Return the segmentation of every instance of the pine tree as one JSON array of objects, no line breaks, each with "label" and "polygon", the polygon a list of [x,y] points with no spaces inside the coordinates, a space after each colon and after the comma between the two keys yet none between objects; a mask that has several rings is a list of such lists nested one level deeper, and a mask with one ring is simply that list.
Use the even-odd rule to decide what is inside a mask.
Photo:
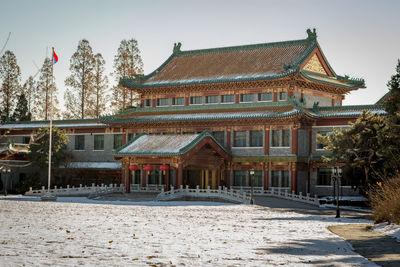
[{"label": "pine tree", "polygon": [[17,63],[16,57],[13,52],[7,50],[0,59],[0,79],[2,82],[0,90],[1,107],[1,121],[5,121],[10,120],[13,110],[14,110],[17,96],[21,92],[20,81],[20,69]]},{"label": "pine tree", "polygon": [[95,114],[94,110],[94,88],[93,83],[94,77],[93,73],[95,61],[91,46],[87,40],[83,39],[78,44],[77,50],[70,59],[70,68],[71,74],[65,81],[65,85],[69,87],[66,91],[64,98],[67,111],[63,114],[65,118],[78,118],[82,119],[87,118],[93,118]]},{"label": "pine tree", "polygon": [[37,85],[32,76],[29,76],[27,80],[25,82],[22,88],[22,90],[25,96],[27,101],[28,111],[30,113],[32,113],[32,109],[34,105],[34,101],[36,97],[36,95]]},{"label": "pine tree", "polygon": [[105,115],[107,103],[107,101],[109,97],[107,93],[108,81],[108,77],[104,74],[105,70],[105,61],[100,53],[98,53],[93,57],[95,58],[94,75],[94,88],[95,96],[94,94],[95,100],[94,98],[95,110],[95,116],[98,118],[103,115]]},{"label": "pine tree", "polygon": [[[52,63],[50,59],[46,58],[41,69],[41,72],[37,87],[37,90],[35,96],[35,103],[32,112],[34,114],[34,118],[38,120],[50,120],[50,111],[51,103],[53,108],[52,113],[52,119],[60,117],[60,111],[58,107],[59,103],[57,96],[57,88],[55,83],[53,74],[52,69]],[[51,96],[52,98],[52,103],[51,102]]]},{"label": "pine tree", "polygon": [[31,114],[28,109],[28,102],[26,98],[24,93],[23,93],[19,96],[17,105],[14,112],[12,116],[12,120],[15,121],[31,121]]},{"label": "pine tree", "polygon": [[396,116],[396,113],[400,112],[400,60],[398,60],[398,63],[396,67],[396,74],[392,75],[391,79],[388,83],[387,85],[389,89],[391,95],[387,102],[385,102],[384,107],[385,105],[385,110],[388,112],[389,116],[394,117]]},{"label": "pine tree", "polygon": [[[135,75],[143,73],[143,64],[137,42],[134,38],[129,40],[122,40],[118,49],[117,54],[114,58],[114,69],[113,76],[118,84],[121,78],[135,77]],[[133,91],[121,86],[116,85],[113,89],[113,106],[118,110],[122,110],[128,107],[133,105],[135,98],[135,94]]]}]

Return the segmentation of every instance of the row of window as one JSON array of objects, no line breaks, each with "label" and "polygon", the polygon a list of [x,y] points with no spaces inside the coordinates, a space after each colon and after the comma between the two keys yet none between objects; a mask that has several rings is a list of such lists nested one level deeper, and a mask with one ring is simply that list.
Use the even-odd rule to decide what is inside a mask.
[{"label": "row of window", "polygon": [[[93,140],[93,150],[104,150],[104,135],[99,135],[95,134]],[[85,150],[85,135],[75,135],[75,142],[74,149],[77,150]],[[122,146],[123,141],[123,137],[122,134],[114,134],[113,137],[113,150],[117,149]]]},{"label": "row of window", "polygon": [[[278,187],[289,188],[290,186],[290,178],[289,171],[271,171],[270,174],[270,182],[269,186],[272,187]],[[251,186],[251,181],[252,183],[251,177],[249,173],[249,171],[234,171],[233,174],[234,174],[233,179],[233,186]],[[263,172],[261,171],[255,171],[254,174],[253,182],[253,186],[258,187],[262,187],[263,185]]]},{"label": "row of window", "polygon": [[[235,97],[234,93],[229,95],[211,96],[204,96],[206,97],[198,96],[193,96],[189,98],[189,104],[192,105],[208,104],[229,103],[235,103]],[[257,101],[262,102],[273,102],[273,93],[260,93],[258,94],[240,94],[239,101],[242,103],[254,102],[257,96]],[[160,98],[156,99],[156,107],[162,106],[166,106],[170,105],[175,106],[185,106],[185,97],[178,97],[176,98]],[[287,100],[287,92],[278,92],[278,101],[283,101]],[[145,107],[151,107],[152,103],[151,99],[147,99],[143,101]]]}]

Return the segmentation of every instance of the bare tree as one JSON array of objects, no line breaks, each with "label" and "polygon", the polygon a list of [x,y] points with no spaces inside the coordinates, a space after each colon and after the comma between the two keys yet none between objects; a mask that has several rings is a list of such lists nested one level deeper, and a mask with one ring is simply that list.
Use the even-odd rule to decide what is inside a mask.
[{"label": "bare tree", "polygon": [[94,75],[94,94],[95,116],[98,118],[103,115],[105,115],[108,98],[109,98],[108,93],[108,79],[104,72],[105,72],[105,61],[100,53],[98,53],[93,57],[95,58]]},{"label": "bare tree", "polygon": [[[122,40],[118,49],[117,54],[114,58],[114,69],[113,76],[118,84],[121,78],[131,78],[135,77],[135,75],[143,73],[143,63],[140,55],[140,51],[138,47],[138,43],[135,39],[128,40]],[[116,110],[120,110],[133,105],[135,99],[135,95],[133,91],[126,88],[117,85],[113,89],[113,101],[112,103]]]},{"label": "bare tree", "polygon": [[82,119],[87,118],[93,118],[95,114],[94,110],[94,88],[93,83],[94,77],[93,73],[95,61],[91,46],[87,40],[83,39],[78,44],[77,50],[70,59],[70,67],[71,75],[65,80],[65,84],[68,88],[65,94],[65,103],[67,111],[64,115],[65,118],[78,118]]},{"label": "bare tree", "polygon": [[0,89],[1,109],[1,121],[5,121],[10,120],[11,115],[15,107],[17,96],[21,94],[20,77],[20,68],[17,63],[17,60],[13,52],[7,50],[4,54],[0,59],[0,78],[2,82]]}]

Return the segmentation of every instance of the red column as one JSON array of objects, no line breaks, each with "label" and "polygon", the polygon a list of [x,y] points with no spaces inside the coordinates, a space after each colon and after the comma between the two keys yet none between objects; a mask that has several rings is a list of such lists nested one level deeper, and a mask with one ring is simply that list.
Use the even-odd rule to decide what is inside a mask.
[{"label": "red column", "polygon": [[264,153],[265,155],[269,155],[269,135],[270,131],[269,130],[265,130],[264,148]]},{"label": "red column", "polygon": [[332,107],[335,106],[335,99],[334,101],[333,97],[331,101]]},{"label": "red column", "polygon": [[264,168],[264,190],[268,190],[268,184],[269,172],[267,168]]},{"label": "red column", "polygon": [[235,103],[238,104],[239,102],[239,94],[235,94]]},{"label": "red column", "polygon": [[156,107],[156,99],[152,99],[152,107]]},{"label": "red column", "polygon": [[123,184],[125,184],[125,172],[126,164],[122,163],[121,172],[120,185]]},{"label": "red column", "polygon": [[142,108],[143,106],[144,108],[144,102],[143,98],[140,102]]},{"label": "red column", "polygon": [[146,178],[147,172],[143,169],[142,169],[141,173],[142,171],[142,176],[141,185],[142,187],[146,187]]},{"label": "red column", "polygon": [[277,92],[274,92],[273,95],[273,102],[277,102]]},{"label": "red column", "polygon": [[122,136],[123,135],[122,145],[125,145],[126,143],[126,136],[127,134],[123,132]]},{"label": "red column", "polygon": [[293,129],[292,132],[292,154],[297,155],[298,153],[298,129]]},{"label": "red column", "polygon": [[181,188],[180,187],[183,183],[183,167],[181,163],[178,166],[177,181],[177,188]]},{"label": "red column", "polygon": [[130,185],[131,181],[130,177],[131,179],[131,174],[129,168],[127,167],[125,171],[127,179],[126,177],[126,183],[125,185],[126,189],[126,193],[130,193]]},{"label": "red column", "polygon": [[292,170],[291,173],[291,190],[295,192],[295,193],[299,193],[297,191],[297,172],[296,170]]},{"label": "red column", "polygon": [[231,131],[227,131],[227,149],[231,149]]},{"label": "red column", "polygon": [[230,188],[230,170],[226,170],[226,176],[225,181],[227,189],[228,188]]},{"label": "red column", "polygon": [[170,170],[166,170],[166,187],[165,191],[169,191],[170,189]]},{"label": "red column", "polygon": [[189,106],[189,97],[185,97],[185,106]]}]

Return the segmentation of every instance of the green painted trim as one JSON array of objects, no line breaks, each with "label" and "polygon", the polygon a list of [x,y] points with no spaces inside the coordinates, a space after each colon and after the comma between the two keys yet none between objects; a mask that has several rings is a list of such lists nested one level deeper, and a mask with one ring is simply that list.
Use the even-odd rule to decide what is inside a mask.
[{"label": "green painted trim", "polygon": [[367,109],[370,110],[383,109],[383,105],[377,104],[371,104],[367,105],[357,105],[339,106],[333,106],[318,107],[320,106],[310,109],[315,112],[322,111],[332,111],[355,110],[363,110]]},{"label": "green painted trim", "polygon": [[158,107],[140,107],[122,112],[118,114],[107,117],[104,117],[102,121],[109,121],[110,119],[114,119],[118,117],[130,114],[134,114],[140,115],[140,113],[151,113],[153,112],[158,114],[156,115],[160,115],[160,112],[167,112],[174,111],[172,112],[181,111],[190,111],[213,110],[227,110],[249,108],[268,107],[287,106],[292,105],[292,101],[288,101],[270,102],[264,102],[244,103],[234,104],[236,103],[228,104],[208,104],[198,105],[180,106]]},{"label": "green painted trim", "polygon": [[[57,120],[52,120],[52,123],[68,123],[87,122],[101,122],[101,119],[103,118],[98,118],[94,119],[75,119]],[[48,123],[51,121],[47,120],[42,120],[44,121],[20,121],[16,122],[12,121],[8,122],[5,122],[1,125],[8,124],[35,124],[44,123]]]},{"label": "green painted trim", "polygon": [[274,156],[266,155],[264,156],[247,156],[233,157],[232,161],[235,162],[308,162],[308,157],[300,157],[295,155],[285,156]]},{"label": "green painted trim", "polygon": [[318,82],[323,83],[345,88],[352,89],[365,87],[365,83],[363,79],[351,79],[344,77],[340,76],[336,76],[336,77],[339,81],[342,80],[350,83],[347,84],[349,85],[339,84],[311,77],[308,75],[311,74],[315,76],[332,78],[328,76],[303,70],[300,70],[300,73],[307,79]]}]

